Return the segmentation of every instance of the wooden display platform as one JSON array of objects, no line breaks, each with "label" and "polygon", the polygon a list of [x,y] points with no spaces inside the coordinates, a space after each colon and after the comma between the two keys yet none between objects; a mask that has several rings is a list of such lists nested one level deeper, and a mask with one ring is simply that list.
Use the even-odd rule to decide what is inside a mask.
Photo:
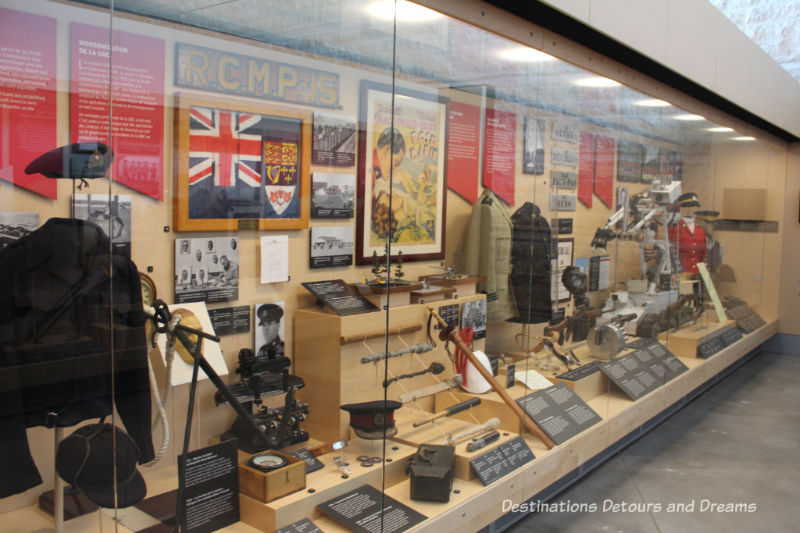
[{"label": "wooden display platform", "polygon": [[[615,444],[642,435],[651,421],[666,412],[672,412],[695,392],[777,333],[777,322],[771,322],[706,360],[693,357],[680,359],[690,370],[635,402],[612,390],[586,401],[604,419],[588,430],[549,451],[534,437],[524,439],[537,458],[486,488],[479,480],[459,470],[453,486],[454,490],[448,503],[414,501],[409,498],[410,486],[404,467],[416,449],[415,443],[429,438],[421,434],[412,440],[405,428],[422,413],[405,408],[398,410],[398,437],[414,445],[393,441],[385,443],[386,457],[393,460],[386,463],[385,476],[381,466],[361,467],[355,459],[358,455],[381,455],[384,448],[382,441],[353,440],[344,450],[320,456],[325,468],[306,477],[306,489],[265,504],[244,495],[240,496],[242,522],[227,527],[220,531],[231,533],[253,533],[257,531],[271,531],[308,517],[325,532],[345,532],[342,527],[316,511],[316,505],[366,483],[378,488],[385,486],[386,494],[428,517],[414,531],[442,533],[452,531],[477,531],[503,516],[502,501],[509,500],[515,504],[522,503],[569,475],[574,477],[574,471]],[[6,531],[29,531],[31,524],[46,524],[36,506],[18,510],[0,517]],[[149,496],[175,490],[177,476],[175,466],[154,470],[144,470]],[[65,530],[69,533],[96,531],[98,522],[97,513],[67,521]],[[344,455],[350,463],[352,475],[345,481],[333,463],[332,458],[335,454]],[[470,424],[461,420],[447,418],[437,422],[439,429],[427,428],[431,435],[448,427],[462,427]],[[119,530],[124,532],[137,530],[127,528],[124,521]],[[467,454],[461,451],[462,443],[456,451],[466,458]],[[111,530],[115,526],[104,517]],[[480,452],[491,450],[498,442]],[[524,387],[517,385],[520,395]],[[516,436],[510,432],[506,439]]]},{"label": "wooden display platform", "polygon": [[659,334],[659,339],[675,356],[689,358],[698,357],[698,346],[699,346],[721,335],[726,331],[735,327],[736,323],[734,320],[726,320],[723,322],[711,321],[703,322],[702,320],[696,324],[688,324],[677,331],[670,331]]}]

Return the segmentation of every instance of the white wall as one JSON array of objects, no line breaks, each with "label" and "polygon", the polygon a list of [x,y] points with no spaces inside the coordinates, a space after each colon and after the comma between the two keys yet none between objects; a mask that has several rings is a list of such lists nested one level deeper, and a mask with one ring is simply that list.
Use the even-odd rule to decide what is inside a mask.
[{"label": "white wall", "polygon": [[602,33],[632,48],[768,121],[800,137],[800,83],[792,77],[718,10],[705,0],[543,0],[543,2],[584,23]]}]

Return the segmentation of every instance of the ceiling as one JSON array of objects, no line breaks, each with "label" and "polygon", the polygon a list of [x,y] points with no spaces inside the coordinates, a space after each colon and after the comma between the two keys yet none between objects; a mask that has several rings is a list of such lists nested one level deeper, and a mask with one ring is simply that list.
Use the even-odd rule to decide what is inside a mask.
[{"label": "ceiling", "polygon": [[708,0],[796,79],[800,82],[800,0]]},{"label": "ceiling", "polygon": [[[561,113],[588,122],[647,138],[685,144],[707,143],[712,135],[734,137],[736,132],[708,133],[711,122],[703,120],[695,122],[676,120],[676,116],[686,113],[664,103],[663,107],[644,107],[638,104],[648,96],[623,86],[589,87],[577,85],[577,81],[592,74],[565,62],[547,56],[545,61],[503,55],[521,46],[507,39],[420,7],[430,16],[406,22],[398,11],[397,31],[391,18],[382,18],[371,9],[376,0],[297,0],[290,2],[279,0],[114,0],[114,9],[304,51],[325,61],[354,66],[360,65],[390,73],[393,65],[399,77],[437,89],[468,86],[505,101]],[[86,3],[108,7],[110,0],[82,0]]]}]

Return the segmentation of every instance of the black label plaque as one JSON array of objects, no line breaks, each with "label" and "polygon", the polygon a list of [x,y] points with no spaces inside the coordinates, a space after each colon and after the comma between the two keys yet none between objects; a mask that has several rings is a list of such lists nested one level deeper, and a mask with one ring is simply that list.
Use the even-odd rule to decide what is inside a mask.
[{"label": "black label plaque", "polygon": [[573,230],[573,218],[553,218],[551,224],[551,230],[554,235],[565,235],[572,234]]},{"label": "black label plaque", "polygon": [[642,348],[608,362],[601,363],[601,369],[615,385],[619,388],[632,400],[636,400],[651,392],[678,375],[689,369],[662,345],[654,339],[649,339],[650,343]]},{"label": "black label plaque", "polygon": [[322,533],[322,530],[320,529],[307,518],[301,520],[279,529],[276,530],[272,533]]},{"label": "black label plaque", "polygon": [[725,331],[720,335],[720,339],[723,341],[726,346],[729,346],[740,340],[742,337],[741,331],[736,328],[732,328]]},{"label": "black label plaque", "polygon": [[495,448],[491,451],[474,458],[470,462],[470,464],[477,475],[484,485],[488,485],[501,478],[525,464],[533,460],[535,456],[521,436]]},{"label": "black label plaque", "polygon": [[509,364],[506,368],[506,388],[510,388],[514,386],[515,382],[515,376],[516,364]]},{"label": "black label plaque", "polygon": [[209,315],[214,331],[217,336],[223,336],[241,333],[248,333],[250,330],[250,310],[249,306],[239,306],[235,307],[231,307],[208,310]]},{"label": "black label plaque", "polygon": [[[317,509],[353,531],[360,533],[390,533],[406,531],[428,518],[386,495],[381,495],[380,491],[368,485],[364,485],[354,490],[318,505]],[[381,509],[381,498],[385,506]]]},{"label": "black label plaque", "polygon": [[314,472],[323,468],[324,464],[320,461],[308,450],[304,448],[302,448],[287,454],[303,460],[304,460],[306,464],[306,474]]},{"label": "black label plaque", "polygon": [[601,370],[600,365],[602,361],[594,361],[592,362],[556,376],[559,379],[571,381],[577,381],[595,373]]},{"label": "black label plaque", "polygon": [[725,343],[722,341],[721,336],[717,336],[697,346],[697,356],[701,358],[706,359],[714,355],[726,347]]},{"label": "black label plaque", "polygon": [[[459,304],[454,304],[450,305],[444,305],[439,307],[438,310],[439,314],[446,323],[451,326],[458,326],[459,316]],[[442,329],[438,324],[435,327],[435,329]]]},{"label": "black label plaque", "polygon": [[[190,533],[209,533],[239,521],[240,517],[239,513],[238,454],[237,439],[231,439],[212,446],[191,452],[187,455],[185,463],[185,487],[183,495],[181,522],[183,531]],[[180,468],[179,476],[184,474],[184,469]],[[179,459],[179,467],[183,465],[183,461]]]},{"label": "black label plaque", "polygon": [[591,408],[564,383],[560,383],[548,388],[536,391],[516,401],[519,405],[556,444],[560,444],[602,420]]},{"label": "black label plaque", "polygon": [[339,316],[345,316],[366,313],[381,310],[361,295],[356,293],[353,289],[342,280],[328,280],[317,282],[305,282],[301,283],[307,290],[317,297],[320,302],[334,310]]}]

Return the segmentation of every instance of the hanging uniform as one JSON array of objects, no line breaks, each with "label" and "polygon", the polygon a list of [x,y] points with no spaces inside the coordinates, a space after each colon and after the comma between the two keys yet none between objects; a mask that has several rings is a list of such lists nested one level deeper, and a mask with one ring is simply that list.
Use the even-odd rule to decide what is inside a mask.
[{"label": "hanging uniform", "polygon": [[82,220],[53,218],[33,233],[8,245],[0,254],[0,275],[4,285],[0,295],[0,453],[0,498],[27,490],[42,482],[28,446],[27,427],[70,427],[84,420],[109,416],[114,405],[126,429],[139,448],[141,464],[154,458],[151,434],[151,403],[142,299],[137,268],[130,259],[111,249],[109,240],[97,225]]},{"label": "hanging uniform", "polygon": [[672,242],[676,244],[678,254],[684,271],[695,274],[699,272],[696,263],[705,262],[706,258],[706,235],[704,230],[695,224],[694,229],[689,226],[684,219],[681,219],[677,226],[671,226],[669,229],[669,237]]},{"label": "hanging uniform", "polygon": [[485,190],[478,202],[474,206],[469,228],[465,236],[462,268],[465,273],[487,277],[486,281],[478,284],[477,290],[487,295],[487,322],[505,321],[516,314],[510,292],[509,285],[512,223],[505,208],[491,191]]},{"label": "hanging uniform", "polygon": [[517,315],[508,321],[529,324],[549,322],[552,316],[551,287],[551,269],[552,243],[550,226],[545,218],[541,216],[539,207],[527,201],[511,216],[512,226],[511,273],[510,277],[511,287],[517,309]]}]

